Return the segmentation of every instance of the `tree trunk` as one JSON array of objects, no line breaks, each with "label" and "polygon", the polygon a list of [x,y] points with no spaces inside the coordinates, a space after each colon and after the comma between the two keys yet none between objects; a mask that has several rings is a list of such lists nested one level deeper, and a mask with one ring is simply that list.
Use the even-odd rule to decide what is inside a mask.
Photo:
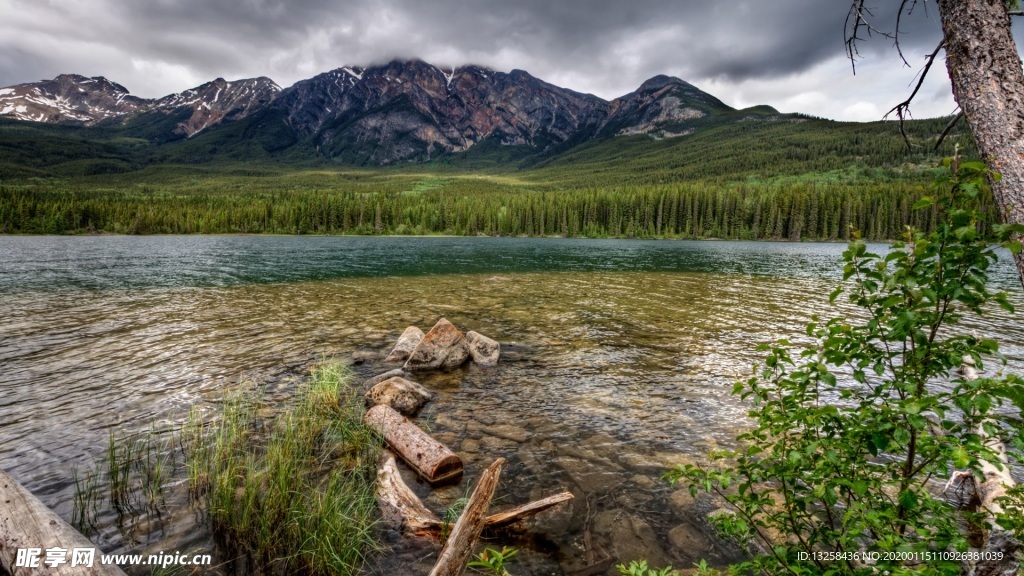
[{"label": "tree trunk", "polygon": [[[1001,181],[993,183],[993,191],[1003,222],[1009,224],[1024,224],[1024,74],[1012,34],[1006,0],[938,0],[947,57],[947,67],[952,83],[953,93],[972,131],[981,156],[991,168],[1002,176]],[[1018,273],[1024,286],[1024,257],[1017,255],[1015,261]]]}]

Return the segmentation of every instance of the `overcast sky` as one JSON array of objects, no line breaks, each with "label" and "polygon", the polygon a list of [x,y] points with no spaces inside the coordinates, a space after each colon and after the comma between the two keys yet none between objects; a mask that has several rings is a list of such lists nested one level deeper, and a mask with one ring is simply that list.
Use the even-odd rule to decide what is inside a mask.
[{"label": "overcast sky", "polygon": [[[913,68],[903,66],[887,38],[865,42],[855,77],[843,50],[843,25],[849,0],[345,0],[0,0],[0,87],[70,73],[108,77],[142,97],[159,97],[220,77],[231,79],[268,75],[282,86],[345,65],[366,65],[416,57],[441,66],[480,64],[503,72],[519,68],[553,84],[611,99],[626,94],[657,73],[681,77],[737,108],[766,103],[786,112],[801,112],[835,119],[876,120],[907,95],[916,73],[941,36],[933,1],[907,19],[902,46]],[[951,114],[954,108],[943,61],[918,97],[911,111],[920,118]],[[891,28],[893,0],[875,0],[878,24]]]}]

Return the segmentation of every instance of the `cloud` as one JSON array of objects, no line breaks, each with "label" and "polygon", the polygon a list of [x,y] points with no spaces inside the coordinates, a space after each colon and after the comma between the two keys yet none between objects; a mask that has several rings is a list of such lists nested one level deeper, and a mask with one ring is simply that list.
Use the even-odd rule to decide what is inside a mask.
[{"label": "cloud", "polygon": [[[0,0],[0,87],[70,72],[107,76],[142,96],[157,97],[218,77],[269,76],[283,86],[339,66],[383,63],[395,58],[419,58],[443,66],[479,64],[506,71],[519,68],[552,83],[610,99],[632,91],[649,77],[662,73],[682,77],[733,105],[771,104],[788,110],[805,103],[812,108],[798,110],[829,117],[859,119],[874,105],[881,111],[898,101],[905,88],[903,68],[887,39],[877,37],[863,44],[856,78],[843,54],[844,2],[773,1],[657,0],[430,0],[191,0]],[[916,66],[939,38],[937,14],[920,12],[906,20],[903,48]],[[940,103],[923,105],[921,110],[949,112],[952,102],[939,84],[928,95]],[[893,3],[878,3],[877,20],[891,26]]]}]

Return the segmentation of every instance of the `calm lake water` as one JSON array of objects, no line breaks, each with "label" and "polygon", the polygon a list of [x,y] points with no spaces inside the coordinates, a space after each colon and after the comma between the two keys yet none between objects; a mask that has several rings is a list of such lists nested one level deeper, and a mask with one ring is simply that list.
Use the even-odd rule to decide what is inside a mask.
[{"label": "calm lake water", "polygon": [[[686,567],[701,556],[724,563],[738,552],[709,534],[703,517],[718,504],[707,500],[688,501],[658,478],[671,464],[700,461],[709,450],[727,445],[744,424],[745,407],[727,392],[760,360],[754,346],[776,337],[799,338],[810,314],[835,315],[826,298],[839,279],[841,244],[460,238],[226,237],[0,237],[0,465],[68,520],[73,502],[72,469],[87,470],[105,450],[110,430],[138,432],[179,425],[192,405],[209,409],[243,381],[260,383],[285,399],[314,362],[326,356],[350,362],[363,378],[385,369],[381,359],[406,325],[428,329],[440,316],[501,341],[505,355],[497,369],[468,368],[420,379],[438,395],[419,417],[437,437],[460,453],[468,465],[463,485],[435,490],[415,485],[430,507],[443,512],[498,455],[509,459],[497,501],[508,506],[568,489],[577,496],[571,507],[540,517],[528,535],[490,543],[523,548],[513,565],[515,575],[562,574],[581,567],[585,531],[607,551],[639,550],[659,565]],[[128,526],[102,514],[94,540],[107,550],[152,552],[213,549],[201,520],[181,501],[161,518],[133,518]],[[964,327],[999,340],[1013,372],[1024,373],[1024,322],[995,309]],[[367,566],[367,573],[427,573],[431,550],[396,542]],[[1024,301],[1007,255],[993,273],[995,285],[1008,290],[1019,309]]]}]

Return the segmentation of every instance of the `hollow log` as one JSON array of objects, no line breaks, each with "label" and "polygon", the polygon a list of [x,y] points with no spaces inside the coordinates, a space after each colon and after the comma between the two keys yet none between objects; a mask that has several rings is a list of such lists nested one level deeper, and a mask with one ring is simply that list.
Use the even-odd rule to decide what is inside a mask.
[{"label": "hollow log", "polygon": [[381,434],[388,445],[420,476],[432,484],[436,484],[459,477],[463,470],[463,464],[460,458],[449,449],[390,407],[385,405],[378,405],[367,411],[364,420],[366,424]]},{"label": "hollow log", "polygon": [[484,527],[487,511],[498,485],[502,467],[505,462],[504,458],[499,458],[485,470],[477,484],[462,514],[459,518],[441,551],[439,559],[428,576],[461,576],[465,570],[474,546]]},{"label": "hollow log", "polygon": [[[97,546],[64,521],[20,484],[5,472],[0,469],[0,570],[19,576],[36,575],[63,576],[126,576],[117,565],[104,565],[100,563],[102,553]],[[37,565],[33,567],[16,567],[19,549],[39,549],[33,559]],[[85,565],[71,566],[74,549],[91,550],[93,555],[92,568]],[[65,561],[52,567],[44,562],[50,558],[47,550],[52,551],[54,560],[61,559]]]},{"label": "hollow log", "polygon": [[[424,505],[417,495],[408,487],[402,479],[393,453],[385,450],[377,480],[378,501],[385,519],[401,526],[404,533],[417,536],[435,538],[439,537],[444,522]],[[570,500],[574,498],[571,492],[564,492],[528,503],[509,510],[489,515],[485,519],[485,529],[501,528]]]}]

